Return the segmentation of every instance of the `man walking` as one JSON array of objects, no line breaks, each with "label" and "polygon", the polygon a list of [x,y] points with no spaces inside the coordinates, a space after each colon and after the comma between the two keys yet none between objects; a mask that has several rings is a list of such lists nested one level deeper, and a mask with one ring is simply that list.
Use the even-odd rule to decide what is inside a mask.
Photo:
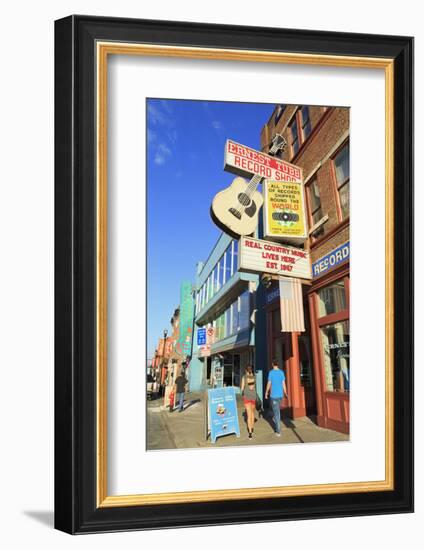
[{"label": "man walking", "polygon": [[272,410],[273,412],[273,417],[275,428],[275,434],[277,437],[281,437],[280,410],[280,405],[284,395],[287,395],[287,391],[284,372],[279,367],[278,362],[274,359],[272,362],[272,369],[268,375],[268,380],[265,393],[266,400],[270,396]]},{"label": "man walking", "polygon": [[175,403],[178,403],[179,407],[179,412],[183,412],[184,400],[184,394],[186,386],[188,382],[187,378],[185,376],[185,371],[184,373],[183,369],[176,379],[174,388],[176,396],[176,400]]}]

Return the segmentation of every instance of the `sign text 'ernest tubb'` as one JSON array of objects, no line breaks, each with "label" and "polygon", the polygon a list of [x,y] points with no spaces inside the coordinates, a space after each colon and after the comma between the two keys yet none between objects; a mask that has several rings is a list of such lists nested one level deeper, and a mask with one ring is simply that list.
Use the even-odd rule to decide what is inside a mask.
[{"label": "sign text 'ernest tubb'", "polygon": [[250,177],[255,174],[263,178],[281,181],[300,182],[302,179],[302,172],[299,167],[286,162],[276,157],[271,156],[243,145],[237,143],[231,140],[227,140],[225,150],[224,170],[231,172],[243,177]]}]

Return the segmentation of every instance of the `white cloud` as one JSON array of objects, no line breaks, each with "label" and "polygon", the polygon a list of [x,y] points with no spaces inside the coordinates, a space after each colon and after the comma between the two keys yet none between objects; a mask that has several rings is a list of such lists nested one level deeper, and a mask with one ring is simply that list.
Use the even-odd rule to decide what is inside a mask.
[{"label": "white cloud", "polygon": [[148,146],[153,155],[155,165],[164,165],[172,154],[172,147],[177,141],[178,136],[173,117],[173,111],[171,103],[166,100],[148,100],[147,105],[147,122],[148,126],[147,133],[147,140]]},{"label": "white cloud", "polygon": [[152,131],[152,130],[148,128],[147,131],[147,141],[149,145],[157,141],[157,137],[156,133]]},{"label": "white cloud", "polygon": [[168,159],[171,155],[172,157],[172,152],[170,148],[164,143],[160,143],[157,147],[155,151],[154,160],[155,164],[159,165],[163,165]]}]

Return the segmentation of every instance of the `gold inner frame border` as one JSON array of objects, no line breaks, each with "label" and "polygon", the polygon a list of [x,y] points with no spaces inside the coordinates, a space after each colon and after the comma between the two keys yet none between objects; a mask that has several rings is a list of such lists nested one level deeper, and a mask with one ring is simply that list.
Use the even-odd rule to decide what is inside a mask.
[{"label": "gold inner frame border", "polygon": [[[97,191],[96,225],[97,237],[96,271],[97,275],[97,325],[96,348],[97,410],[96,435],[97,507],[117,507],[248,499],[383,491],[394,490],[394,266],[394,203],[393,199],[394,175],[394,59],[380,58],[244,50],[155,45],[147,44],[97,41],[96,46],[97,80],[96,98],[97,102],[97,163],[96,187]],[[385,293],[385,480],[324,484],[234,489],[124,495],[109,496],[107,490],[107,271],[107,64],[109,55],[128,55],[257,62],[359,68],[384,69],[385,75],[385,233],[385,262],[386,270]]]}]

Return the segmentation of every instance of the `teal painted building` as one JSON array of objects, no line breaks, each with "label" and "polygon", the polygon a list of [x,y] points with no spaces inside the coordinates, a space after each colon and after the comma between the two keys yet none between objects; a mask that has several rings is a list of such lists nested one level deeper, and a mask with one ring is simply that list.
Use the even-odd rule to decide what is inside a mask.
[{"label": "teal painted building", "polygon": [[[199,262],[197,266],[195,289],[195,311],[193,335],[193,348],[189,371],[189,379],[190,391],[200,391],[216,386],[232,386],[239,388],[245,367],[252,363],[257,369],[255,353],[255,329],[256,295],[259,279],[257,275],[238,272],[238,242],[223,232],[205,262]],[[214,328],[214,340],[210,347],[210,355],[204,357],[197,343],[199,329]],[[260,372],[257,379],[261,386],[262,377]]]}]

